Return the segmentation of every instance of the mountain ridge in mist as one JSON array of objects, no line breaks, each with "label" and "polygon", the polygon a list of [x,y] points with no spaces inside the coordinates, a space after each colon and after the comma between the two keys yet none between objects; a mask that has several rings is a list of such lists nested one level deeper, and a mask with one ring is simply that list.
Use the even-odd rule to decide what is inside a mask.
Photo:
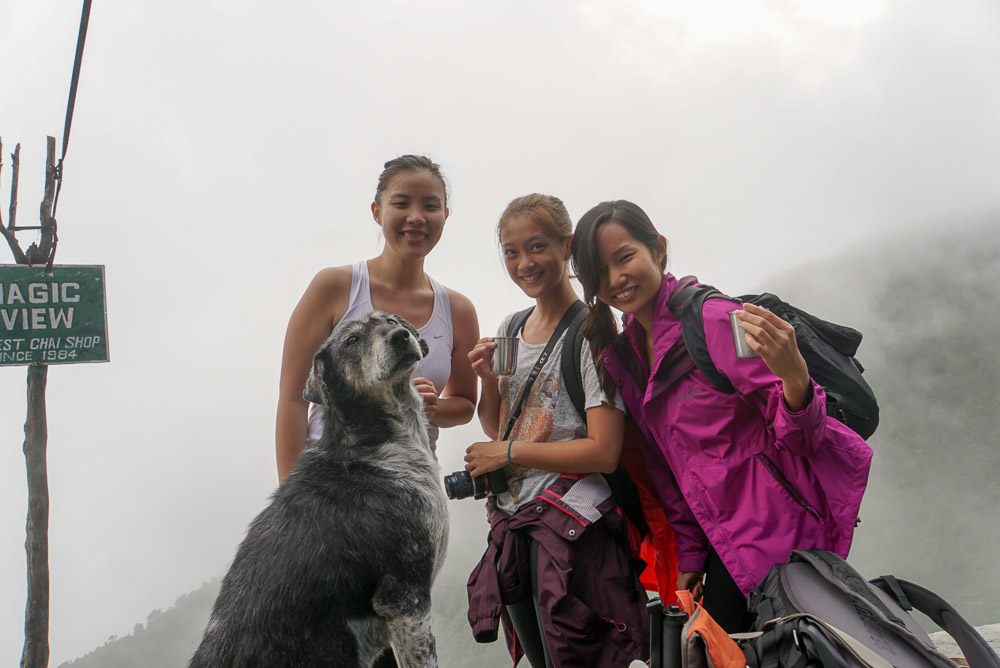
[{"label": "mountain ridge in mist", "polygon": [[[491,644],[478,644],[474,642],[467,619],[466,581],[486,546],[480,539],[483,532],[474,531],[475,540],[470,542],[460,526],[485,526],[485,514],[481,503],[470,499],[452,503],[449,508],[452,528],[445,563],[433,589],[433,622],[441,668],[478,668],[509,663],[509,657],[502,640]],[[133,633],[122,637],[111,636],[106,643],[80,658],[60,664],[58,668],[182,668],[189,662],[202,636],[221,584],[221,578],[216,578],[177,599],[174,605],[164,610],[155,610],[148,616],[146,624],[137,623]]]},{"label": "mountain ridge in mist", "polygon": [[[823,315],[859,329],[866,335],[858,354],[881,405],[881,425],[870,441],[875,453],[871,477],[851,555],[852,562],[868,577],[890,573],[922,584],[946,597],[972,624],[1000,622],[1000,525],[995,508],[1000,507],[1000,357],[996,345],[1000,322],[1000,215],[985,215],[978,219],[914,232],[913,236],[856,252],[840,260],[818,265],[789,281],[784,297]],[[829,290],[817,290],[821,276],[832,277]]]},{"label": "mountain ridge in mist", "polygon": [[[861,330],[866,335],[858,354],[881,405],[881,425],[870,441],[876,454],[851,557],[851,562],[867,578],[889,573],[917,582],[943,595],[974,625],[1000,621],[1000,529],[995,510],[1000,504],[1000,447],[1000,357],[995,346],[1000,320],[1000,214],[929,231],[922,228],[906,239],[879,240],[835,259],[810,265],[769,280],[765,288],[817,315]],[[480,531],[463,531],[471,522],[484,523],[481,504],[467,501],[451,503],[452,527],[448,558],[434,588],[435,624],[442,667],[501,665],[508,661],[502,642],[482,646],[474,643],[465,618],[465,580],[483,549]],[[169,668],[185,665],[201,636],[219,581],[214,581],[180,598],[173,608],[150,615],[147,625],[59,668]]]}]

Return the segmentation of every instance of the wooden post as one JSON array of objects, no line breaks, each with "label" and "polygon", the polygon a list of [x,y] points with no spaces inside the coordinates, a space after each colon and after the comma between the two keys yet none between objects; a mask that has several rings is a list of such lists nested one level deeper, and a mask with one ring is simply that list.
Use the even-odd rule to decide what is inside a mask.
[{"label": "wooden post", "polygon": [[[47,365],[33,364],[27,368],[27,415],[24,427],[25,437],[23,448],[26,462],[28,497],[28,510],[26,524],[27,584],[27,597],[25,615],[25,640],[20,664],[21,668],[47,668],[49,659],[49,576],[48,551],[49,499],[47,477],[47,428],[45,395],[47,380]],[[17,189],[19,165],[19,144],[13,156],[13,176],[8,224],[5,228],[0,220],[0,231],[8,243],[17,264],[37,264],[46,262],[54,245],[55,223],[52,210],[56,183],[55,138],[47,137],[47,158],[44,195],[40,208],[40,244],[32,244],[26,252],[22,252],[15,234],[19,228],[15,225]]]},{"label": "wooden post", "polygon": [[33,365],[28,367],[27,382],[27,417],[24,427],[25,437],[23,449],[26,463],[28,490],[28,509],[26,526],[27,580],[27,597],[25,615],[25,640],[20,664],[21,668],[46,668],[49,658],[49,586],[48,541],[49,499],[47,477],[47,428],[45,395],[47,379],[47,365]]}]

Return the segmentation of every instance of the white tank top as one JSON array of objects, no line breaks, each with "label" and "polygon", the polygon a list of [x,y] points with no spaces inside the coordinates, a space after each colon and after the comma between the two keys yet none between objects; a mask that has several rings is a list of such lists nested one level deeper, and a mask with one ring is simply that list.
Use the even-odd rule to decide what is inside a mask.
[{"label": "white tank top", "polygon": [[[450,376],[453,342],[453,330],[450,300],[445,288],[428,275],[434,295],[433,311],[429,320],[417,330],[421,338],[428,343],[429,353],[417,366],[414,376],[427,378],[432,382],[440,395]],[[331,333],[344,324],[375,310],[372,303],[367,261],[363,260],[352,265],[352,282],[348,309]],[[307,445],[311,445],[321,438],[323,431],[323,413],[319,405],[310,403],[308,417]],[[431,424],[429,431],[432,452],[436,447],[439,428]]]}]

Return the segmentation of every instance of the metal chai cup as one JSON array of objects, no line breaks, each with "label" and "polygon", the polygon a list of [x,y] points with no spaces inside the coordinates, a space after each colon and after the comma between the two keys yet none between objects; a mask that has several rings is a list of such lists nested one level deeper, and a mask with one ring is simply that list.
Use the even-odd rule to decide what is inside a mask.
[{"label": "metal chai cup", "polygon": [[493,375],[512,375],[516,370],[517,364],[518,342],[518,337],[495,337],[494,339],[497,345],[493,352],[491,363],[491,371]]},{"label": "metal chai cup", "polygon": [[746,332],[743,328],[739,326],[739,319],[737,318],[736,311],[732,311],[729,315],[736,353],[738,359],[747,359],[759,357],[759,355],[750,348],[746,341]]}]

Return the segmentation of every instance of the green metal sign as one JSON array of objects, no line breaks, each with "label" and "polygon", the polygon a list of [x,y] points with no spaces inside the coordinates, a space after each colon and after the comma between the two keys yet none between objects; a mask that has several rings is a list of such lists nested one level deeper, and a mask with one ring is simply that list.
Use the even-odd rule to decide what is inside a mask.
[{"label": "green metal sign", "polygon": [[109,361],[107,338],[106,308],[103,266],[70,265],[53,266],[51,272],[46,272],[43,267],[30,267],[22,265],[0,265],[0,366],[40,364],[63,364]]}]

